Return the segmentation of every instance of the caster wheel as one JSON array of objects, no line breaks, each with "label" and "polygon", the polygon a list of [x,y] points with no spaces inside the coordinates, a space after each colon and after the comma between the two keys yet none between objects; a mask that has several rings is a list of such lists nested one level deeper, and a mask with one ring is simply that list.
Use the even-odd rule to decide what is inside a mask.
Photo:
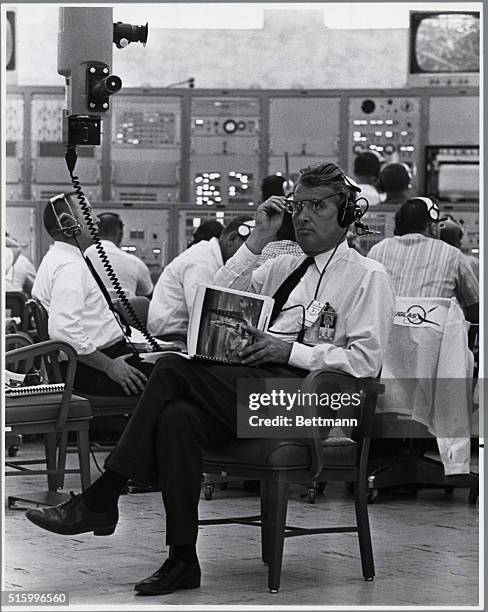
[{"label": "caster wheel", "polygon": [[315,488],[309,488],[307,492],[307,501],[312,504],[314,504],[316,500],[316,493],[317,495]]},{"label": "caster wheel", "polygon": [[378,490],[374,489],[372,491],[368,492],[367,499],[367,503],[370,504],[374,504],[378,495]]},{"label": "caster wheel", "polygon": [[223,491],[228,489],[228,483],[224,482],[219,484],[219,489]]},{"label": "caster wheel", "polygon": [[469,490],[469,494],[468,499],[470,505],[475,505],[478,499],[479,491],[478,489],[472,488]]},{"label": "caster wheel", "polygon": [[323,482],[319,482],[316,486],[316,493],[317,495],[321,495],[324,493],[327,483]]},{"label": "caster wheel", "polygon": [[443,488],[445,489],[444,490],[447,495],[449,495],[453,494],[454,489],[455,488],[451,486],[447,486]]},{"label": "caster wheel", "polygon": [[14,457],[18,454],[19,448],[19,447],[15,445],[8,447],[8,456],[10,457]]},{"label": "caster wheel", "polygon": [[204,488],[204,496],[205,500],[209,501],[212,499],[213,495],[214,486],[212,485],[205,485]]},{"label": "caster wheel", "polygon": [[364,580],[369,582],[374,580],[374,578],[372,577],[365,577]]}]

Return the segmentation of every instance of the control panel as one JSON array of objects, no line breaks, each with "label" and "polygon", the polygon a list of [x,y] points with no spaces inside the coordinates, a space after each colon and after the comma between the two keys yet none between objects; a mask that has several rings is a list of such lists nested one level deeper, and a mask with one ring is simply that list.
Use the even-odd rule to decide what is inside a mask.
[{"label": "control panel", "polygon": [[190,123],[190,197],[197,206],[214,206],[220,208],[228,206],[254,205],[259,197],[260,104],[258,98],[205,98],[195,97],[192,101]]},{"label": "control panel", "polygon": [[112,176],[111,180],[112,198],[122,202],[170,202],[177,201],[179,197],[179,177],[181,161],[181,101],[179,97],[139,96],[128,95],[115,97],[112,106]]},{"label": "control panel", "polygon": [[313,164],[329,162],[338,163],[340,157],[339,148],[340,98],[316,97],[274,97],[269,99],[269,174],[280,172],[285,175],[285,153],[288,153],[290,175],[292,179],[297,177],[299,170]]},{"label": "control panel", "polygon": [[192,239],[194,230],[206,221],[213,220],[218,220],[224,227],[233,219],[241,215],[250,214],[250,211],[246,209],[238,210],[218,210],[206,208],[195,208],[188,210],[178,210],[178,239],[177,244],[178,254],[184,251],[188,246]]},{"label": "control panel", "polygon": [[[35,94],[32,101],[31,114],[31,149],[33,174],[32,175],[32,198],[40,200],[46,200],[63,191],[71,190],[72,186],[64,157],[65,149],[63,143],[62,122],[64,103],[63,95],[43,94]],[[78,159],[75,172],[80,178],[85,195],[92,201],[101,200],[101,146],[81,146],[77,148]]]},{"label": "control panel", "polygon": [[6,98],[6,110],[5,114],[6,136],[6,195],[7,199],[14,200],[22,199],[23,195],[23,173],[24,163],[23,150],[24,128],[24,99],[22,95],[10,94]]},{"label": "control panel", "polygon": [[137,207],[126,208],[119,205],[115,206],[111,203],[103,204],[96,204],[95,213],[111,212],[116,213],[121,219],[124,225],[123,236],[121,247],[124,251],[137,256],[148,266],[153,279],[158,277],[162,269],[168,262],[170,258],[170,212],[166,210]]},{"label": "control panel", "polygon": [[381,154],[386,161],[405,162],[411,167],[413,175],[412,186],[415,191],[416,184],[416,175],[419,152],[420,112],[420,99],[413,97],[373,97],[351,98],[349,102],[349,150],[348,154],[349,162],[349,172],[352,172],[355,156],[363,151],[374,150]]}]

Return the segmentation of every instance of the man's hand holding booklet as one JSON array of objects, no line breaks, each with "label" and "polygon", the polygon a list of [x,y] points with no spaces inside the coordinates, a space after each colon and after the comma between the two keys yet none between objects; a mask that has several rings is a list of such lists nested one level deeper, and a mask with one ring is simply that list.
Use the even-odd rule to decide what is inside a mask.
[{"label": "man's hand holding booklet", "polygon": [[[240,364],[242,361],[239,355],[244,349],[255,341],[256,331],[264,332],[267,328],[273,307],[274,301],[271,297],[218,287],[200,285],[197,290],[190,316],[187,343],[188,350],[186,354],[181,352],[182,356],[190,359],[196,357],[226,363]],[[176,352],[180,351],[165,346],[160,353],[148,353],[141,356],[145,361],[154,362],[167,351]],[[164,345],[171,345],[175,343],[164,343]]]}]

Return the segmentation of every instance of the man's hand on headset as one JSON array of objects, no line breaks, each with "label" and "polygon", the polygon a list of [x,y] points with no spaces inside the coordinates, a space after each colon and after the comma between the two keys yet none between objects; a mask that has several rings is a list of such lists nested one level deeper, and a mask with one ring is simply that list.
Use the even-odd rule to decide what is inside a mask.
[{"label": "man's hand on headset", "polygon": [[292,350],[292,344],[265,333],[253,327],[248,326],[244,326],[244,330],[253,336],[255,339],[254,343],[246,347],[238,353],[242,365],[254,366],[263,365],[267,363],[287,364]]},{"label": "man's hand on headset", "polygon": [[136,394],[141,393],[144,388],[147,378],[144,373],[140,371],[126,362],[126,359],[131,357],[131,354],[120,356],[112,360],[112,362],[106,373],[110,378],[119,384],[127,395]]}]

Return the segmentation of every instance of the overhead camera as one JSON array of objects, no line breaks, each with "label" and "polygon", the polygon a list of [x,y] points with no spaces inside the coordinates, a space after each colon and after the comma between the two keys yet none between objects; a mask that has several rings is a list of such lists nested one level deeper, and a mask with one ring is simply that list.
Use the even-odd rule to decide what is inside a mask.
[{"label": "overhead camera", "polygon": [[144,26],[134,26],[130,24],[125,24],[121,22],[114,23],[113,32],[113,41],[117,48],[124,48],[132,42],[140,42],[145,46],[147,42],[148,34],[148,23]]}]

